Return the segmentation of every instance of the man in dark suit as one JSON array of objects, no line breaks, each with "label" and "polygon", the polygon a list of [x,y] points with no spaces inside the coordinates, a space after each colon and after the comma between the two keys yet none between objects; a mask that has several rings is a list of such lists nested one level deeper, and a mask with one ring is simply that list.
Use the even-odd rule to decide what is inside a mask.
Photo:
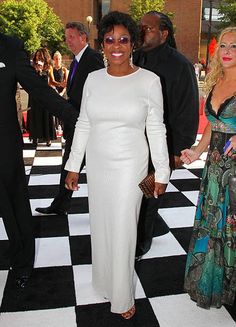
[{"label": "man in dark suit", "polygon": [[[199,99],[197,82],[192,64],[181,53],[176,50],[176,45],[174,37],[173,25],[169,17],[162,13],[154,11],[150,11],[141,18],[141,40],[142,47],[134,55],[134,63],[157,74],[161,80],[164,103],[164,120],[167,130],[167,140],[171,169],[181,168],[182,164],[180,159],[181,151],[186,148],[190,148],[195,141],[198,126],[199,114]],[[136,254],[138,256],[145,254],[149,249],[151,245],[153,236],[163,235],[169,231],[168,227],[157,212],[161,199],[156,199],[143,199],[138,227],[138,234]]]},{"label": "man in dark suit", "polygon": [[14,276],[19,287],[24,288],[30,276],[34,264],[35,246],[33,231],[33,222],[29,200],[22,152],[23,144],[21,130],[18,122],[16,104],[16,97],[17,81],[33,97],[35,98],[51,113],[59,118],[69,125],[74,126],[78,115],[77,111],[65,100],[61,97],[51,88],[38,77],[34,69],[31,67],[30,62],[23,48],[23,43],[19,40],[0,33],[0,128],[1,150],[2,154],[0,162],[0,214],[3,219],[4,224],[9,241],[9,252],[11,271],[11,276]]},{"label": "man in dark suit", "polygon": [[[67,85],[67,90],[68,100],[79,112],[82,98],[83,87],[86,79],[89,73],[104,67],[103,60],[101,54],[88,46],[88,33],[86,28],[82,23],[76,22],[66,23],[65,32],[65,37],[68,48],[70,49],[75,56],[70,68]],[[65,180],[67,173],[64,169],[67,160],[68,160],[73,138],[74,128],[68,127],[65,123],[64,128],[64,138],[66,139],[65,148],[61,170],[60,184],[58,193],[49,207],[35,209],[37,212],[45,214],[51,214],[53,213],[62,215],[67,213],[67,211],[70,207],[71,199],[73,192],[65,188]]]}]

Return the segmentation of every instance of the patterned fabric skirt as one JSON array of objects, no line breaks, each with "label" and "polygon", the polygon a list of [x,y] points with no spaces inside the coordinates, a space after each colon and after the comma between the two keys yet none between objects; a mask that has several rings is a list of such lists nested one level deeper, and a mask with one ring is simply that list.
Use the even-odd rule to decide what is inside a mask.
[{"label": "patterned fabric skirt", "polygon": [[231,213],[229,201],[229,196],[228,181],[230,175],[235,174],[236,164],[236,153],[231,157],[223,155],[223,148],[226,142],[232,135],[219,132],[212,132],[211,142],[206,162],[203,173],[195,219],[191,241],[187,259],[185,277],[185,289],[189,294],[192,300],[196,301],[198,306],[205,308],[215,307],[219,308],[224,304],[232,305],[234,301],[236,288],[236,216]]}]

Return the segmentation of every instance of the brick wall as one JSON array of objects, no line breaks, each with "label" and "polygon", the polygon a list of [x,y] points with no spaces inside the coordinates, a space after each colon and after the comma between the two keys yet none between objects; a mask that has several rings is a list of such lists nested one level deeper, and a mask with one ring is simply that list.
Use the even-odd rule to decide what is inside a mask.
[{"label": "brick wall", "polygon": [[[178,48],[190,61],[194,62],[198,61],[200,39],[201,17],[201,6],[202,0],[166,0],[165,10],[175,13],[174,14],[173,22],[176,27],[176,39]],[[55,13],[59,15],[64,23],[73,20],[80,21],[87,24],[86,18],[89,14],[94,17],[94,23],[96,23],[96,19],[95,14],[96,8],[93,7],[96,1],[88,0],[47,0],[49,5],[54,8]],[[127,13],[131,0],[111,0],[111,4],[110,6],[111,10],[119,10]],[[93,47],[94,44],[93,40],[96,38],[96,25],[92,24],[90,32],[90,42]]]},{"label": "brick wall", "polygon": [[[193,63],[198,61],[200,41],[201,20],[202,0],[166,0],[165,10],[175,13],[174,14],[173,22],[176,27],[176,38],[178,49]],[[95,18],[90,28],[90,42],[91,46],[94,46],[94,40],[97,34],[96,27],[96,7],[95,9],[96,1],[94,0],[46,0],[49,6],[53,8],[55,13],[59,16],[64,24],[69,21],[80,21],[87,25],[86,18],[89,15]],[[111,0],[111,10],[119,10],[127,13],[131,0]]]},{"label": "brick wall", "polygon": [[190,1],[182,0],[166,0],[166,4],[165,8],[166,10],[174,13],[173,22],[176,28],[175,34],[178,50],[187,56],[189,60],[193,62],[193,63],[198,61],[199,49],[200,44],[201,22],[201,14],[202,8],[201,6],[202,0],[194,0]]},{"label": "brick wall", "polygon": [[46,0],[49,6],[53,8],[55,13],[59,16],[64,24],[69,21],[79,21],[86,24],[86,17],[89,15],[93,16],[93,12],[92,1],[86,0],[79,0],[81,1],[75,0]]}]

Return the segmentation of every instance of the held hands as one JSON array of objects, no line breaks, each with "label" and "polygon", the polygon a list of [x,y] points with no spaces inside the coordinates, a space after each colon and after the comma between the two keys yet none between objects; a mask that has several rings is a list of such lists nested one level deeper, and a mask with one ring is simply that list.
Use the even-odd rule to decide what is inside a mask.
[{"label": "held hands", "polygon": [[154,195],[155,198],[158,198],[159,195],[164,194],[167,186],[167,184],[159,183],[160,182],[155,182],[155,186]]},{"label": "held hands", "polygon": [[69,171],[65,180],[65,188],[72,191],[77,191],[79,189],[78,182],[79,177],[79,173],[73,172],[71,172]]},{"label": "held hands", "polygon": [[183,166],[183,160],[182,162],[181,157],[177,156],[174,156],[174,162],[175,168],[174,166],[175,169],[179,168]]},{"label": "held hands", "polygon": [[199,159],[200,155],[196,150],[192,149],[185,149],[181,151],[181,156],[180,158],[183,163],[188,164],[189,164],[198,159]]}]

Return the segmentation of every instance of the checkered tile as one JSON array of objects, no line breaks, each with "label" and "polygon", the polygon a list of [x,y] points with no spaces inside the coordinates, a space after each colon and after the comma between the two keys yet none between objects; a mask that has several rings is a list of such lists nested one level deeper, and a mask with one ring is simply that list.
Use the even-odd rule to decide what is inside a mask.
[{"label": "checkered tile", "polygon": [[13,277],[8,271],[9,263],[7,255],[8,241],[2,220],[0,217],[0,294],[1,304],[0,327],[7,327],[45,327],[120,327],[124,326],[147,327],[198,327],[202,326],[213,327],[234,327],[236,320],[236,306],[218,309],[205,310],[197,307],[183,290],[183,283],[186,255],[191,234],[197,200],[201,174],[206,156],[205,154],[195,163],[173,172],[165,195],[160,204],[159,213],[170,228],[170,233],[154,238],[151,249],[141,260],[136,262],[135,269],[136,304],[137,314],[130,321],[126,321],[118,315],[110,313],[110,304],[96,293],[91,284],[91,247],[86,177],[86,169],[81,172],[81,188],[73,194],[71,209],[67,216],[51,215],[42,215],[36,212],[35,208],[49,205],[57,192],[60,175],[60,167],[62,160],[63,142],[59,139],[49,148],[39,144],[36,150],[25,137],[24,159],[35,229],[36,248],[35,268],[27,290],[21,291],[15,288]]}]

